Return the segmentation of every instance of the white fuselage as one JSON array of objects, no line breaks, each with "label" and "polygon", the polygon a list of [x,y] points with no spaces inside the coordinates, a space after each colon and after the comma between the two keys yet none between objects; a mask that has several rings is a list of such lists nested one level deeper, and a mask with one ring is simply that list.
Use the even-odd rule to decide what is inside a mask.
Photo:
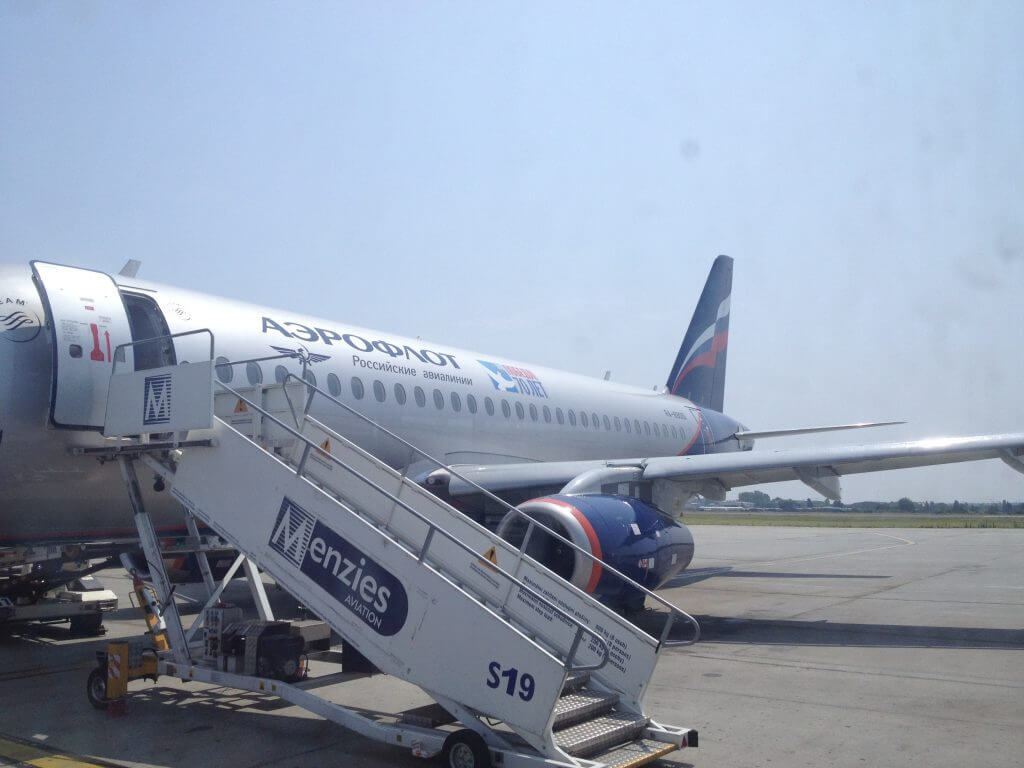
[{"label": "white fuselage", "polygon": [[[217,359],[235,361],[274,356],[290,350],[306,360],[305,371],[324,390],[445,463],[499,463],[674,455],[703,448],[701,410],[683,398],[447,346],[128,278],[115,278],[122,291],[149,296],[157,303],[172,334],[203,328],[213,331]],[[116,468],[69,453],[73,446],[100,446],[104,439],[95,431],[57,429],[49,422],[54,343],[47,327],[32,335],[30,322],[0,335],[0,544],[123,537],[133,533],[128,502]],[[28,265],[0,266],[0,308],[20,312],[45,324],[46,313]],[[272,382],[287,372],[303,374],[302,359],[287,358],[218,368],[220,378],[234,388]],[[409,464],[409,452],[352,417],[333,415],[330,426],[397,467]],[[163,527],[178,527],[181,518],[169,494],[152,493],[146,487],[146,502]],[[208,358],[208,340],[192,337],[174,342],[178,362]],[[113,347],[133,339],[113,338]]]}]

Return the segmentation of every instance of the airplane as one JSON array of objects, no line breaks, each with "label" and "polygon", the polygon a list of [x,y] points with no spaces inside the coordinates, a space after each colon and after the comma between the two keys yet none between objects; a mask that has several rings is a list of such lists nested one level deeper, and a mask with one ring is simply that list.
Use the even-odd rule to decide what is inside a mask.
[{"label": "airplane", "polygon": [[[693,495],[722,500],[731,488],[797,479],[828,498],[839,500],[841,475],[994,458],[1024,473],[1024,432],[822,448],[754,450],[755,441],[773,437],[880,426],[883,422],[755,431],[723,412],[733,259],[720,255],[714,262],[663,389],[655,391],[468,350],[148,282],[137,278],[138,262],[129,262],[119,275],[37,261],[0,266],[0,564],[33,563],[35,593],[68,577],[56,564],[91,556],[111,556],[136,542],[131,507],[117,467],[75,454],[76,449],[101,447],[107,388],[118,345],[137,341],[131,361],[136,370],[209,359],[209,340],[179,334],[208,328],[214,334],[217,378],[230,387],[262,387],[284,382],[290,372],[443,462],[443,468],[415,459],[408,449],[365,421],[337,409],[326,424],[516,544],[524,537],[522,520],[497,507],[481,489],[497,495],[650,589],[656,589],[687,567],[695,553],[692,534],[677,516]],[[643,597],[603,583],[599,571],[556,538],[535,537],[527,551],[556,572],[624,611],[642,608]],[[161,536],[183,532],[182,509],[159,481],[142,491]],[[26,592],[25,579],[0,580],[0,596]]]}]

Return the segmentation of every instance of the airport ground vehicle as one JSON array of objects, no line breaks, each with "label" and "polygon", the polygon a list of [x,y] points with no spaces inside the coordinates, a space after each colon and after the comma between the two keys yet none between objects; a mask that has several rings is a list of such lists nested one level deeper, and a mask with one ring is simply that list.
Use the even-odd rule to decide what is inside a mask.
[{"label": "airport ground vehicle", "polygon": [[[4,555],[0,551],[0,628],[23,622],[54,622],[69,621],[72,634],[81,635],[102,632],[103,614],[117,608],[117,596],[91,574],[98,568],[106,566],[106,560],[95,566],[86,560],[64,563],[59,548],[31,548],[18,551],[16,562],[4,564]],[[53,586],[53,574],[48,572],[55,566],[62,571],[62,584]]]},{"label": "airport ground vehicle", "polygon": [[[408,748],[423,758],[441,754],[450,766],[522,765],[639,766],[697,741],[695,730],[655,722],[643,709],[643,696],[663,649],[693,641],[700,629],[692,618],[531,517],[519,546],[510,544],[314,418],[315,406],[348,407],[298,377],[241,392],[215,380],[213,355],[208,361],[135,371],[115,364],[110,383],[104,432],[113,439],[107,447],[80,450],[79,458],[118,462],[131,499],[139,537],[150,566],[152,590],[136,585],[153,641],[148,647],[113,644],[87,685],[94,706],[117,699],[132,677],[165,675],[272,693],[371,737]],[[262,568],[382,671],[417,684],[462,728],[453,732],[443,718],[390,720],[339,706],[314,695],[301,682],[303,663],[289,627],[275,626],[257,570]],[[244,566],[259,607],[259,622],[231,622],[217,603],[221,591],[209,577],[210,601],[187,631],[174,605],[156,534],[139,492],[137,463],[161,476],[195,522],[213,529],[240,553],[225,579]],[[619,579],[664,609],[664,629],[657,639],[526,554],[532,536],[553,536],[609,578]],[[278,639],[275,652],[262,648],[269,628]],[[673,627],[689,634],[674,640]]]}]

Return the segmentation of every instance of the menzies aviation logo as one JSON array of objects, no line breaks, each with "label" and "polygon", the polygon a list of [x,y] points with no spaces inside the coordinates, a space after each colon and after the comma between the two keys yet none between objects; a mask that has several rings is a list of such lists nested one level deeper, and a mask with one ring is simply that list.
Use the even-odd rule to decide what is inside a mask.
[{"label": "menzies aviation logo", "polygon": [[284,497],[268,544],[381,636],[395,635],[404,625],[408,612],[407,593],[399,580],[360,550],[322,523],[314,516]]},{"label": "menzies aviation logo", "polygon": [[477,361],[488,370],[488,375],[494,388],[506,392],[545,398],[549,397],[542,383],[532,371],[524,368],[499,364],[481,360]]},{"label": "menzies aviation logo", "polygon": [[144,383],[143,425],[150,425],[166,424],[170,422],[171,410],[172,377],[170,373],[146,377]]}]

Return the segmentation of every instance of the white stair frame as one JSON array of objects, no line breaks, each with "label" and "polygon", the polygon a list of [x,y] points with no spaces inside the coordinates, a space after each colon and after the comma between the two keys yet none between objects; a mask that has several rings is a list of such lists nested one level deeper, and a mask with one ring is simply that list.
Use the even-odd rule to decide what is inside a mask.
[{"label": "white stair frame", "polygon": [[[207,439],[186,441],[188,425],[175,424],[176,440],[169,444],[129,446],[117,454],[158,595],[166,607],[173,659],[160,661],[167,673],[190,679],[210,679],[248,690],[271,690],[296,704],[311,694],[283,683],[206,670],[189,658],[188,645],[201,625],[202,612],[187,633],[182,628],[160,557],[151,560],[160,547],[143,507],[131,456],[137,456],[172,484],[172,492],[185,508],[190,535],[198,539],[195,517],[214,529],[242,553],[219,588],[215,588],[203,554],[199,565],[213,603],[238,566],[244,566],[261,619],[273,618],[256,563],[316,613],[333,615],[332,627],[382,669],[418,684],[505,755],[505,743],[478,718],[483,716],[500,718],[536,749],[547,764],[600,765],[595,761],[569,757],[555,746],[551,729],[556,703],[568,673],[591,669],[600,687],[618,693],[623,711],[642,712],[642,699],[661,648],[686,642],[668,642],[672,622],[681,616],[700,631],[694,619],[634,582],[629,583],[669,609],[664,629],[658,641],[524,554],[530,536],[537,527],[581,551],[556,533],[528,517],[526,537],[517,549],[309,415],[318,395],[379,429],[440,468],[444,465],[336,399],[292,374],[280,385],[296,428],[228,386],[214,380],[209,366],[211,393],[214,385],[252,412],[250,437],[218,417],[194,425]],[[421,568],[419,577],[399,580],[416,588],[416,598],[432,597],[434,609],[415,614],[419,644],[427,637],[438,654],[448,653],[473,669],[474,655],[511,657],[520,669],[537,670],[531,696],[547,713],[523,717],[513,694],[510,700],[481,698],[478,685],[416,672],[398,656],[398,639],[379,645],[360,635],[358,623],[324,602],[315,583],[296,577],[255,519],[237,512],[275,505],[282,495],[318,517],[344,522],[343,534],[371,562],[385,560],[391,571]],[[458,622],[431,618],[453,600],[459,614],[469,610],[478,618],[461,624],[474,627],[473,644],[449,636]],[[684,746],[688,730],[651,722],[644,736]],[[135,406],[139,395],[122,380],[108,402],[108,412],[117,412],[119,396]],[[297,409],[289,394],[289,378],[308,393],[303,409]],[[357,715],[324,715],[369,736],[365,727],[342,722]],[[422,735],[423,755],[434,754],[437,738]],[[246,471],[256,467],[260,482],[245,482]],[[493,547],[497,564],[481,557]],[[488,640],[486,627],[504,628]],[[534,757],[524,753],[525,764],[536,764]],[[330,454],[319,446],[330,439]],[[278,456],[267,447],[285,448]],[[602,563],[610,573],[628,578]]]}]

